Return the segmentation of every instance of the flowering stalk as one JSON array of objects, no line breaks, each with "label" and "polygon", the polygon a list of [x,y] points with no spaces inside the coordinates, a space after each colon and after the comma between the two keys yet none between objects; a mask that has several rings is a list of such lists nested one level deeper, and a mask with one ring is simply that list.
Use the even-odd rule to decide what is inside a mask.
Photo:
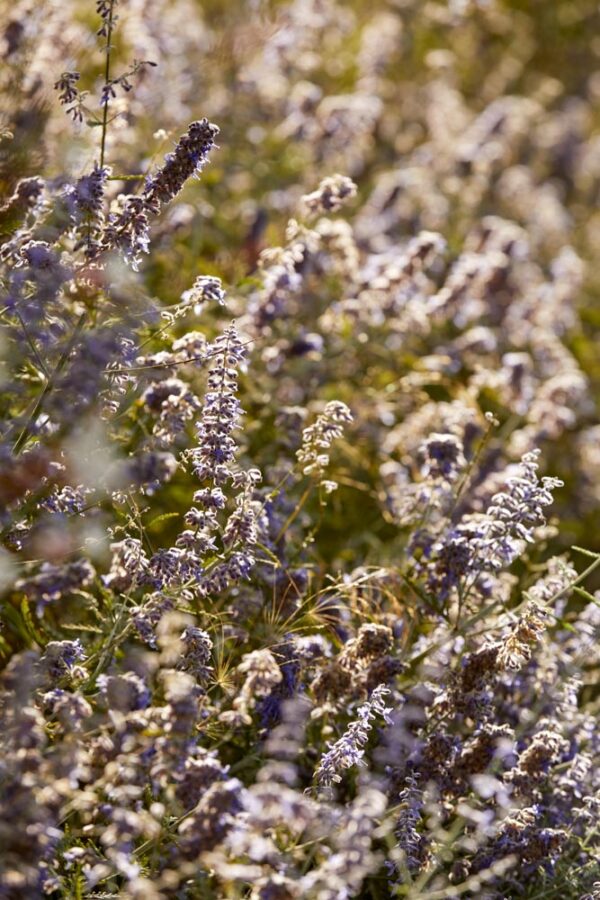
[{"label": "flowering stalk", "polygon": [[[114,7],[118,0],[98,0],[97,6],[97,10],[102,19],[102,24],[98,34],[106,37],[104,80],[105,85],[110,84],[110,73],[112,42],[112,34],[114,23]],[[100,162],[99,164],[100,170],[104,168],[108,121],[109,101],[109,97],[104,95],[101,135]]]},{"label": "flowering stalk", "polygon": [[459,589],[457,616],[458,625],[462,608],[478,578],[488,567],[497,572],[509,565],[522,554],[526,543],[533,543],[533,530],[545,523],[543,508],[553,503],[552,490],[563,485],[562,480],[551,477],[543,477],[540,483],[536,473],[540,451],[536,450],[525,454],[521,461],[521,474],[508,478],[508,489],[493,496],[482,527],[471,541],[463,542],[466,558],[464,571],[467,577]]},{"label": "flowering stalk", "polygon": [[195,173],[199,173],[207,162],[209,153],[215,146],[215,138],[220,129],[204,118],[189,125],[187,133],[180,137],[174,151],[165,158],[165,163],[155,176],[148,178],[143,193],[139,196],[130,196],[124,199],[121,211],[110,215],[104,229],[98,253],[119,249],[135,271],[139,268],[140,252],[147,253],[149,248],[149,214],[156,215],[160,210],[161,206],[174,198],[182,189],[187,179]]},{"label": "flowering stalk", "polygon": [[335,783],[341,782],[340,770],[363,764],[365,749],[373,723],[377,716],[381,716],[386,724],[392,724],[391,714],[392,709],[385,706],[383,698],[391,691],[383,683],[373,690],[370,699],[357,710],[358,717],[347,729],[341,738],[329,747],[328,752],[323,756],[314,776],[319,786],[329,788]]}]

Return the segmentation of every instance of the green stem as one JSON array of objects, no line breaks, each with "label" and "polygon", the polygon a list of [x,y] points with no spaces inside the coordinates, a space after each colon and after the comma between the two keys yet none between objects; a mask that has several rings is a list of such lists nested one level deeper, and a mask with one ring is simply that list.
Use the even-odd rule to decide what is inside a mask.
[{"label": "green stem", "polygon": [[87,317],[87,312],[84,312],[80,317],[77,323],[73,334],[69,342],[47,382],[34,407],[25,426],[16,441],[13,447],[13,452],[16,456],[20,451],[28,438],[32,425],[41,412],[44,403],[47,397],[53,388],[57,379],[65,365],[71,353]]},{"label": "green stem", "polygon": [[120,174],[116,175],[112,175],[107,177],[107,181],[138,181],[141,179],[145,178],[145,174],[133,175],[125,175]]},{"label": "green stem", "polygon": [[14,310],[18,318],[27,341],[38,365],[46,378],[48,378],[48,372],[43,361],[39,355],[31,337],[28,331],[25,323],[18,309]]},{"label": "green stem", "polygon": [[[110,77],[111,47],[111,43],[113,24],[113,16],[114,0],[111,0],[109,15],[108,19],[107,38],[105,53],[105,72],[104,77],[105,81],[105,85],[109,85]],[[103,110],[100,155],[100,168],[104,167],[108,117],[109,99],[107,94]]]},{"label": "green stem", "polygon": [[306,489],[295,508],[289,516],[280,530],[274,541],[275,545],[279,542],[293,522],[297,518],[309,497],[313,489],[313,483],[312,480]]},{"label": "green stem", "polygon": [[481,457],[485,448],[490,440],[494,428],[497,423],[493,419],[488,421],[488,426],[481,440],[475,453],[470,461],[458,486],[450,514],[452,516],[456,508],[461,497],[469,482],[474,469]]}]

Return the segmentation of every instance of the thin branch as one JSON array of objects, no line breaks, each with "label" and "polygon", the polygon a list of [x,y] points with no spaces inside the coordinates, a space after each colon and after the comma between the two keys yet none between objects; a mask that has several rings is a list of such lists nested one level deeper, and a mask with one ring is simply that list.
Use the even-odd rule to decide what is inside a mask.
[{"label": "thin branch", "polygon": [[[105,52],[105,75],[104,73],[105,86],[109,84],[110,80],[111,46],[113,23],[114,0],[111,0],[108,19],[107,34],[107,38]],[[100,168],[104,168],[108,119],[109,97],[107,93],[104,98],[105,102],[103,112],[101,139],[100,162]]]},{"label": "thin branch", "polygon": [[72,336],[67,346],[63,352],[55,368],[49,378],[34,407],[25,426],[16,441],[13,447],[13,454],[18,454],[24,445],[30,433],[32,426],[42,410],[44,402],[52,390],[71,353],[80,334],[88,315],[85,311],[79,318]]}]

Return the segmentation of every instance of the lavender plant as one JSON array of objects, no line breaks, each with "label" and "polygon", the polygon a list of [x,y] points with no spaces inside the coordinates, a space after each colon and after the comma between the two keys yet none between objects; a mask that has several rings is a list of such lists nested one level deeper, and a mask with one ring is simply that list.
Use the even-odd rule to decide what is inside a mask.
[{"label": "lavender plant", "polygon": [[164,0],[46,3],[16,0],[0,24],[0,327],[0,897],[299,900],[596,897],[599,880],[598,592],[600,572],[596,267],[599,162],[595,8],[584,0],[561,0],[532,9],[510,2],[285,0],[275,5]]}]

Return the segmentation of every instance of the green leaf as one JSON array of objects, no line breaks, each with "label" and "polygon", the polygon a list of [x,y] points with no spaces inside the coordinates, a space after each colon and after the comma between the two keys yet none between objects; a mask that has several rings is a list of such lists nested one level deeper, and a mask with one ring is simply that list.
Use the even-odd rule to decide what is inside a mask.
[{"label": "green leaf", "polygon": [[556,622],[562,629],[573,633],[577,633],[577,629],[570,623],[563,619],[561,619]]},{"label": "green leaf", "polygon": [[86,632],[98,634],[104,634],[103,629],[99,627],[91,625],[80,625],[76,623],[66,623],[62,625],[62,629],[67,631]]},{"label": "green leaf", "polygon": [[0,655],[7,658],[11,656],[12,650],[10,646],[1,634],[0,637]]},{"label": "green leaf", "polygon": [[171,512],[162,514],[156,517],[151,521],[147,527],[152,530],[157,530],[157,526],[168,520],[179,517],[181,513],[175,512]]},{"label": "green leaf", "polygon": [[584,589],[577,586],[576,585],[573,589],[575,593],[588,601],[600,606],[600,600],[594,596]]},{"label": "green leaf", "polygon": [[39,646],[44,647],[48,642],[47,638],[39,631],[32,617],[27,599],[24,598],[21,603],[20,610],[25,628],[28,634]]}]

